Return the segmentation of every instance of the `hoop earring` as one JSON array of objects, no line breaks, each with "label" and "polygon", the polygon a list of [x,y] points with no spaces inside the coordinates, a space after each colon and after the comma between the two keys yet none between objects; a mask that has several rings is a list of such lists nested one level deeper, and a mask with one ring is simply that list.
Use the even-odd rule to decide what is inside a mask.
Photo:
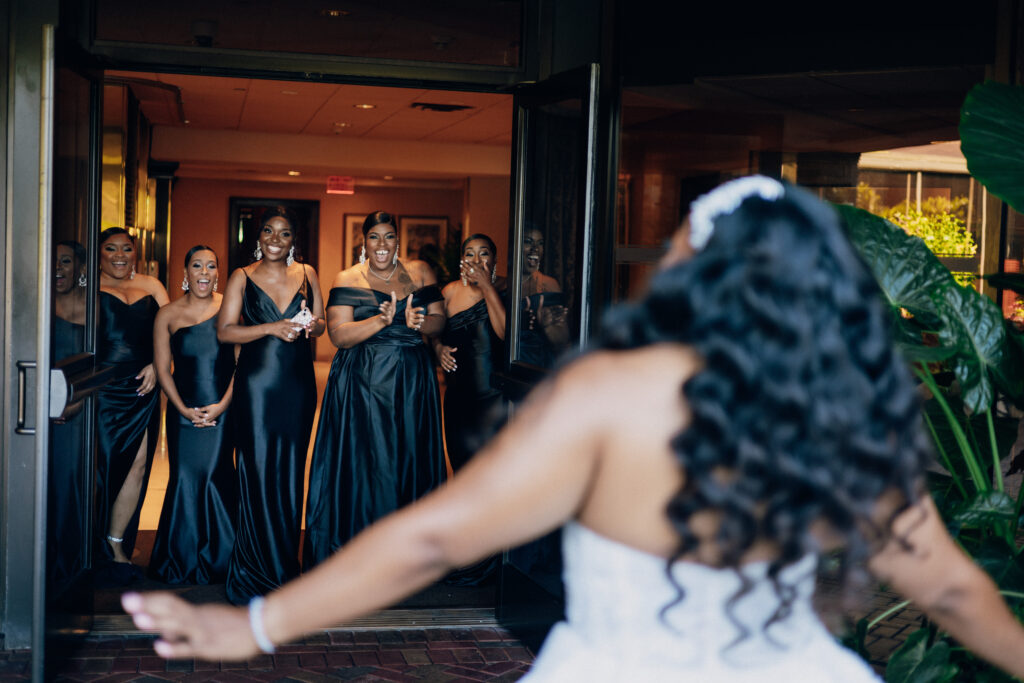
[{"label": "hoop earring", "polygon": [[398,243],[396,242],[394,255],[393,256],[392,263],[397,266],[398,260]]},{"label": "hoop earring", "polygon": [[130,274],[129,279],[134,280],[136,273],[135,266],[133,263],[132,268]]},{"label": "hoop earring", "polygon": [[189,284],[187,278],[187,276],[183,276],[183,280],[181,286],[182,291],[187,292],[189,291]]},{"label": "hoop earring", "polygon": [[286,259],[286,265],[289,266],[293,264],[295,260],[294,257],[294,252],[295,250],[294,245],[290,247],[289,253]]},{"label": "hoop earring", "polygon": [[361,247],[361,250],[359,258],[359,263],[363,265],[366,261],[366,254],[365,245]]},{"label": "hoop earring", "polygon": [[82,273],[79,277],[77,283],[79,287],[83,287],[83,288],[87,286],[87,279],[84,273]]},{"label": "hoop earring", "polygon": [[261,246],[258,242],[253,254],[256,261],[262,260],[263,256],[263,252],[262,251]]}]

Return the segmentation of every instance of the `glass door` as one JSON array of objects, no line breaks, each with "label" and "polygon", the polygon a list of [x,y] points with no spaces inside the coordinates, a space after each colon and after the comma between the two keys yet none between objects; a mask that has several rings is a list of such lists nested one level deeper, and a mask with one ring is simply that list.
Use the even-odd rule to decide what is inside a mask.
[{"label": "glass door", "polygon": [[[509,354],[506,372],[497,377],[504,391],[514,401],[519,399],[555,364],[556,358],[586,342],[592,310],[594,230],[598,167],[598,65],[593,64],[517,90],[515,97],[516,127],[513,166],[513,223],[510,235],[510,301],[517,302],[509,307]],[[498,619],[534,650],[563,611],[561,575],[560,531],[504,553],[499,588]]]},{"label": "glass door", "polygon": [[86,61],[73,45],[59,44],[54,81],[52,156],[52,204],[50,228],[50,256],[40,277],[51,294],[49,341],[50,382],[49,439],[46,469],[45,595],[45,676],[50,677],[60,669],[65,653],[91,630],[93,607],[92,577],[93,551],[94,426],[92,393],[106,381],[107,372],[95,369],[96,296],[98,289],[97,255],[101,86],[98,76],[80,68]]}]

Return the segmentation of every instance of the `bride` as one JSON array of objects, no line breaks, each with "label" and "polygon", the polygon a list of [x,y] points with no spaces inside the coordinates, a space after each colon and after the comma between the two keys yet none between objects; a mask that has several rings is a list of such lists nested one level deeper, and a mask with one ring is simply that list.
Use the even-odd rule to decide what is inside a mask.
[{"label": "bride", "polygon": [[863,566],[915,603],[962,644],[1014,675],[1024,675],[1024,633],[987,576],[953,543],[925,489],[923,475],[927,458],[915,385],[887,336],[887,319],[874,282],[846,240],[831,208],[801,189],[758,176],[733,181],[695,202],[644,299],[611,314],[597,349],[568,364],[535,391],[508,427],[445,487],[371,527],[310,573],[244,608],[189,604],[169,594],[125,594],[122,603],[139,628],[162,634],[153,647],[162,657],[244,658],[392,603],[462,566],[565,525],[566,622],[555,627],[527,678],[532,681],[693,680],[879,680],[867,664],[835,643],[811,609],[815,561],[824,553],[838,554],[839,585],[848,589]]}]

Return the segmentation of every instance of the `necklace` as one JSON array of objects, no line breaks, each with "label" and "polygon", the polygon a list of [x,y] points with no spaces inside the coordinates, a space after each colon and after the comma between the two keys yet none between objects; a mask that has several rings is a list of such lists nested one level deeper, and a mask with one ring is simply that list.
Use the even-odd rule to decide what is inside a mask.
[{"label": "necklace", "polygon": [[392,278],[397,270],[399,264],[395,264],[394,268],[388,276],[384,277],[380,275],[373,271],[373,269],[368,266],[366,271],[385,282],[389,282]]}]

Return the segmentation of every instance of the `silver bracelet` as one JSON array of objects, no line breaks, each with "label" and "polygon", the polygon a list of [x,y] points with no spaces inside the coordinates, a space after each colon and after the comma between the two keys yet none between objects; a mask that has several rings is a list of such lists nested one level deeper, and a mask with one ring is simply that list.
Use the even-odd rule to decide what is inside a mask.
[{"label": "silver bracelet", "polygon": [[260,650],[267,654],[273,654],[275,650],[274,644],[269,638],[266,633],[263,622],[263,616],[264,598],[258,596],[251,599],[248,605],[248,613],[250,629],[254,639]]}]

